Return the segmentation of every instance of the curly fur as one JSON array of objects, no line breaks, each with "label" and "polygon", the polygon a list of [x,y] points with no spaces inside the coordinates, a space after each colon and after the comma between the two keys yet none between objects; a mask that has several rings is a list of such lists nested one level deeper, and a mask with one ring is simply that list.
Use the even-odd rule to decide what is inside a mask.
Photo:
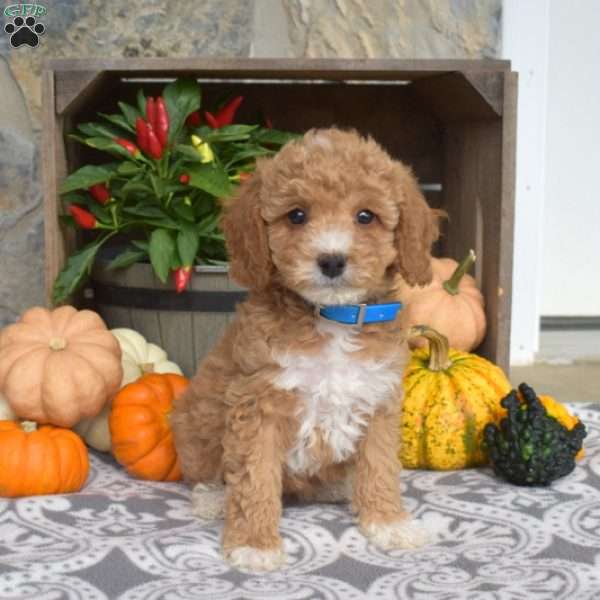
[{"label": "curly fur", "polygon": [[[398,275],[411,284],[425,284],[431,280],[430,247],[438,235],[437,214],[428,207],[409,168],[391,159],[378,144],[351,131],[314,130],[285,146],[275,158],[259,162],[256,173],[227,204],[223,224],[231,263],[230,276],[250,290],[247,301],[238,306],[236,317],[217,346],[202,363],[187,392],[177,402],[171,418],[175,440],[185,478],[194,485],[194,510],[199,516],[214,517],[221,513],[216,503],[224,502],[224,553],[235,566],[258,570],[275,568],[285,562],[278,528],[283,494],[293,494],[305,500],[350,498],[362,530],[376,543],[391,548],[415,544],[421,539],[408,525],[399,492],[397,455],[401,376],[408,353],[400,323],[373,324],[360,328],[330,323],[315,315],[315,305],[322,303],[382,302],[390,299]],[[322,252],[342,253],[348,262],[343,274],[332,281],[320,272],[317,259]],[[299,207],[307,213],[307,223],[293,226],[286,214]],[[371,224],[359,225],[355,215],[365,208],[377,215]]]}]

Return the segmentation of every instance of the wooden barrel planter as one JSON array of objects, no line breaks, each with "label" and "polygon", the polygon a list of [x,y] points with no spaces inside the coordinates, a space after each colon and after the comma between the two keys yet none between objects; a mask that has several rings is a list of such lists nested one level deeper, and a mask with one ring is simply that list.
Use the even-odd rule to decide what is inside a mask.
[{"label": "wooden barrel planter", "polygon": [[106,270],[107,260],[99,259],[93,271],[90,285],[94,306],[110,328],[124,327],[136,330],[148,340],[164,348],[171,359],[180,366],[186,376],[193,376],[198,363],[216,343],[233,317],[235,305],[245,298],[246,292],[229,279],[227,267],[206,266],[196,267],[188,290],[179,294],[175,292],[171,282],[164,284],[155,276],[149,263],[138,263],[121,270]]}]

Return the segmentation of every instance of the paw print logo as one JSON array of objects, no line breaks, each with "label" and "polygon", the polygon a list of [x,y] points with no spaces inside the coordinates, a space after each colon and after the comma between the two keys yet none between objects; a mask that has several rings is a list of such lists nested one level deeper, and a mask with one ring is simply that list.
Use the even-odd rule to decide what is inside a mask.
[{"label": "paw print logo", "polygon": [[12,47],[17,48],[23,45],[27,45],[33,48],[37,46],[39,42],[39,36],[43,35],[45,31],[45,26],[41,23],[36,22],[35,17],[29,16],[25,19],[20,16],[16,16],[13,21],[6,24],[4,28],[5,32],[10,35],[10,43]]}]

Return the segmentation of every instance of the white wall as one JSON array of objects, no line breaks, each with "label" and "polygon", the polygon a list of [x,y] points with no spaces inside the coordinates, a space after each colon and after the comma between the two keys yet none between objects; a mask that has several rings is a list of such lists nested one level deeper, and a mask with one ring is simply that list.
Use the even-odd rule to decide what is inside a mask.
[{"label": "white wall", "polygon": [[600,168],[600,0],[550,0],[550,35],[548,71],[547,140],[545,179],[546,196],[543,241],[542,315],[600,315],[600,188],[598,182]]},{"label": "white wall", "polygon": [[532,362],[539,345],[539,322],[542,285],[542,232],[544,202],[546,129],[546,96],[549,0],[503,0],[503,57],[512,60],[512,69],[519,73],[518,105],[517,112],[517,153],[512,318],[510,355],[512,364],[526,364]]}]

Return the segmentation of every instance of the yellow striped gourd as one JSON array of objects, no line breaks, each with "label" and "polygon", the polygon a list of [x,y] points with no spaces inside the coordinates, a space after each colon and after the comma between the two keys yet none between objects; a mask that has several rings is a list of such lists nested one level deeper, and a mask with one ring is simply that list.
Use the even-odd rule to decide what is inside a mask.
[{"label": "yellow striped gourd", "polygon": [[411,329],[410,336],[423,336],[429,341],[429,347],[415,350],[404,374],[404,399],[400,422],[401,434],[401,446],[399,456],[404,467],[442,470],[466,468],[484,464],[488,461],[481,449],[482,431],[487,423],[498,420],[502,409],[499,402],[511,389],[511,385],[501,369],[487,360],[474,354],[449,349],[447,338],[429,327],[416,326]]}]

